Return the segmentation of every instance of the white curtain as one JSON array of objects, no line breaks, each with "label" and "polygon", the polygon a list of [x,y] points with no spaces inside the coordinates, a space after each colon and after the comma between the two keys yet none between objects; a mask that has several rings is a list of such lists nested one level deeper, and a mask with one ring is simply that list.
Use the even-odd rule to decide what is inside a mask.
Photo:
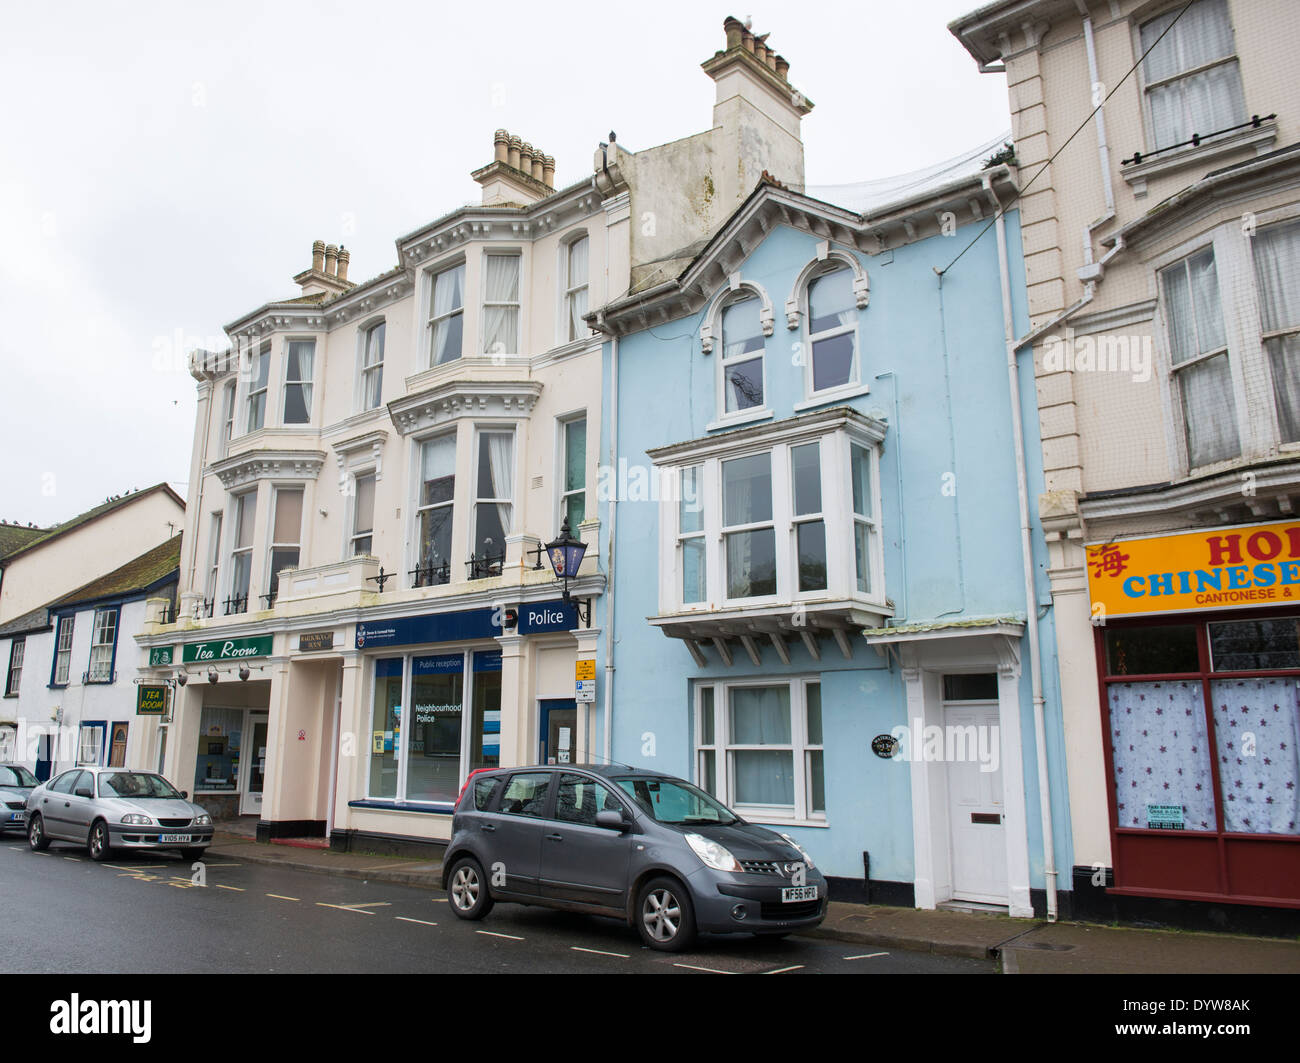
[{"label": "white curtain", "polygon": [[463,310],[464,265],[460,264],[437,275],[434,285],[433,314],[436,320],[432,342],[432,362],[436,365],[461,357],[462,314],[453,312]]},{"label": "white curtain", "polygon": [[[789,686],[773,687],[737,687],[730,691],[731,728],[730,745],[791,745],[791,726]],[[757,750],[736,750],[732,752],[736,803],[744,804],[794,806],[793,753],[787,749]]]},{"label": "white curtain", "polygon": [[1240,452],[1232,381],[1227,355],[1223,355],[1181,370],[1177,374],[1183,404],[1189,464],[1194,468],[1237,456]]},{"label": "white curtain", "polygon": [[730,359],[750,351],[762,351],[764,346],[759,314],[759,299],[749,298],[725,308],[722,317],[723,351],[725,358]]},{"label": "white curtain", "polygon": [[[493,489],[493,498],[507,500],[499,502],[496,507],[499,522],[503,533],[509,535],[512,529],[512,502],[514,490],[513,435],[505,433],[490,433],[485,435]],[[504,542],[498,545],[500,550],[504,552]]]},{"label": "white curtain", "polygon": [[1109,685],[1109,717],[1118,823],[1122,827],[1146,828],[1148,823],[1166,820],[1162,810],[1174,806],[1181,811],[1182,829],[1190,831],[1215,831],[1216,825],[1209,743],[1200,681],[1165,681]]},{"label": "white curtain", "polygon": [[[1261,307],[1261,326],[1265,332],[1300,326],[1300,223],[1291,223],[1259,231],[1253,239],[1254,264]],[[1264,341],[1271,363],[1276,407],[1283,441],[1300,441],[1300,332]]]},{"label": "white curtain", "polygon": [[[1193,134],[1208,135],[1244,122],[1246,114],[1238,64],[1234,61],[1149,90],[1155,147],[1164,147],[1189,140]],[[1143,52],[1159,39],[1144,62],[1144,72],[1147,83],[1160,81],[1233,54],[1235,46],[1225,0],[1203,0],[1191,6],[1160,40],[1178,12],[1170,12],[1145,24],[1140,32]]]},{"label": "white curtain", "polygon": [[583,318],[588,308],[589,241],[584,237],[569,245],[567,278],[569,319],[569,339],[577,339],[587,333],[587,327]]},{"label": "white curtain", "polygon": [[1220,679],[1211,683],[1225,830],[1231,832],[1274,834],[1300,834],[1300,683],[1294,678],[1250,679],[1236,680]]},{"label": "white curtain", "polygon": [[514,304],[510,305],[485,305],[483,353],[488,354],[519,354],[518,332],[520,259],[515,255],[489,255],[486,259],[484,291],[484,304]]}]

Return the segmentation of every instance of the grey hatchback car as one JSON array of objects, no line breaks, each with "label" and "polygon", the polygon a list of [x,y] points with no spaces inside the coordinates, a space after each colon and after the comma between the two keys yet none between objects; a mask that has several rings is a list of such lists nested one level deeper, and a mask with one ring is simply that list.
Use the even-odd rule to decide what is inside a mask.
[{"label": "grey hatchback car", "polygon": [[484,770],[472,774],[456,806],[452,836],[443,860],[443,880],[453,914],[470,921],[484,918],[498,900],[613,916],[634,925],[647,947],[679,952],[699,933],[747,933],[781,936],[820,924],[826,915],[827,883],[810,858],[790,837],[745,821],[698,787],[675,777],[618,765],[550,765]]},{"label": "grey hatchback car", "polygon": [[113,767],[88,767],[69,770],[33,790],[27,798],[27,830],[30,849],[42,852],[53,841],[66,841],[86,846],[93,860],[107,860],[115,849],[178,850],[186,860],[200,859],[213,837],[211,816],[156,773]]}]

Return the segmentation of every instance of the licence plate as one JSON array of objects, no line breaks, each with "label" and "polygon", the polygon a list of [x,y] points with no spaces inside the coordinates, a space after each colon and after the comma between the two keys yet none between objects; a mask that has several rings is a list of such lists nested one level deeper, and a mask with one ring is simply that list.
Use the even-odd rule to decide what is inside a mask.
[{"label": "licence plate", "polygon": [[187,843],[191,841],[191,834],[162,834],[158,840],[162,843]]},{"label": "licence plate", "polygon": [[782,889],[782,902],[786,903],[818,900],[818,887],[813,886],[805,887],[790,887]]},{"label": "licence plate", "polygon": [[10,814],[9,818],[11,822],[18,822],[24,820],[24,813],[20,812],[14,812]]}]

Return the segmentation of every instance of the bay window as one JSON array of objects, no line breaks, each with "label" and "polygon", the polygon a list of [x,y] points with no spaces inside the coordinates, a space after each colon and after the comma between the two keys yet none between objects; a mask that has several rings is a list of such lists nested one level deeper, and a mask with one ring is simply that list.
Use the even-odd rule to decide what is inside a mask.
[{"label": "bay window", "polygon": [[287,345],[282,424],[308,424],[311,419],[313,366],[315,346],[315,340],[290,340]]},{"label": "bay window", "polygon": [[486,355],[516,354],[520,352],[520,339],[519,334],[521,257],[517,254],[495,254],[487,254],[484,259],[483,297],[483,333],[482,352]]},{"label": "bay window", "polygon": [[454,511],[456,449],[455,436],[449,434],[423,441],[420,446],[419,496],[417,501],[418,549],[414,585],[418,587],[450,583],[450,568]]},{"label": "bay window", "polygon": [[212,605],[215,601],[217,596],[221,550],[221,537],[223,516],[221,512],[216,512],[211,515],[210,527],[209,558],[207,576],[205,587],[205,611],[208,616],[212,616]]},{"label": "bay window", "polygon": [[788,821],[823,820],[826,812],[820,682],[814,677],[785,680],[751,680],[699,684],[696,688],[695,715],[696,783],[749,818]]},{"label": "bay window", "polygon": [[457,360],[462,354],[465,267],[463,262],[431,276],[429,335],[429,363],[430,367]]},{"label": "bay window", "polygon": [[354,484],[350,539],[349,544],[349,557],[372,554],[374,525],[374,511],[376,478],[374,473],[354,477]]},{"label": "bay window", "polygon": [[231,581],[230,596],[227,602],[227,614],[246,612],[251,582],[251,566],[255,527],[257,495],[255,490],[233,496],[232,500],[234,515],[233,526],[234,534],[231,549]]},{"label": "bay window", "polygon": [[505,538],[512,530],[514,482],[514,431],[478,430],[477,435],[477,461],[473,510],[474,522],[471,579],[499,574],[505,551]]},{"label": "bay window", "polygon": [[775,529],[773,519],[771,454],[766,452],[722,462],[723,532],[727,599],[740,599],[774,595],[776,591]]},{"label": "bay window", "polygon": [[1262,339],[1272,379],[1274,401],[1281,443],[1300,441],[1300,222],[1292,222],[1259,230],[1252,241],[1255,275],[1261,310]]},{"label": "bay window", "polygon": [[678,570],[682,573],[681,600],[685,605],[707,602],[707,561],[702,492],[702,465],[693,465],[680,470],[680,495],[678,505],[678,532],[676,557]]},{"label": "bay window", "polygon": [[273,524],[269,557],[269,601],[272,605],[278,593],[279,572],[283,569],[299,565],[304,492],[302,488],[276,488],[274,494]]},{"label": "bay window", "polygon": [[221,428],[221,444],[218,452],[224,456],[228,451],[229,445],[233,435],[233,429],[235,414],[236,392],[236,382],[232,380],[226,383],[223,388],[223,404]]},{"label": "bay window", "polygon": [[264,427],[266,402],[269,380],[271,344],[267,343],[263,345],[257,353],[251,356],[247,409],[246,432],[253,432]]}]

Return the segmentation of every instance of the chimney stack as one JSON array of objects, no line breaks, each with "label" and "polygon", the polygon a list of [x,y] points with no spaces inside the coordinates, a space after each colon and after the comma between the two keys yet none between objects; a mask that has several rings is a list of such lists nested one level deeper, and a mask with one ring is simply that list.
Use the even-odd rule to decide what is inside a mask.
[{"label": "chimney stack", "polygon": [[312,244],[311,267],[292,278],[301,286],[303,296],[312,295],[337,296],[347,291],[355,285],[347,279],[350,254],[342,245],[327,244],[322,240],[315,240]]},{"label": "chimney stack", "polygon": [[554,190],[555,160],[541,149],[504,129],[496,129],[493,135],[493,161],[473,173],[471,177],[483,187],[483,205],[528,204],[544,198]]}]

